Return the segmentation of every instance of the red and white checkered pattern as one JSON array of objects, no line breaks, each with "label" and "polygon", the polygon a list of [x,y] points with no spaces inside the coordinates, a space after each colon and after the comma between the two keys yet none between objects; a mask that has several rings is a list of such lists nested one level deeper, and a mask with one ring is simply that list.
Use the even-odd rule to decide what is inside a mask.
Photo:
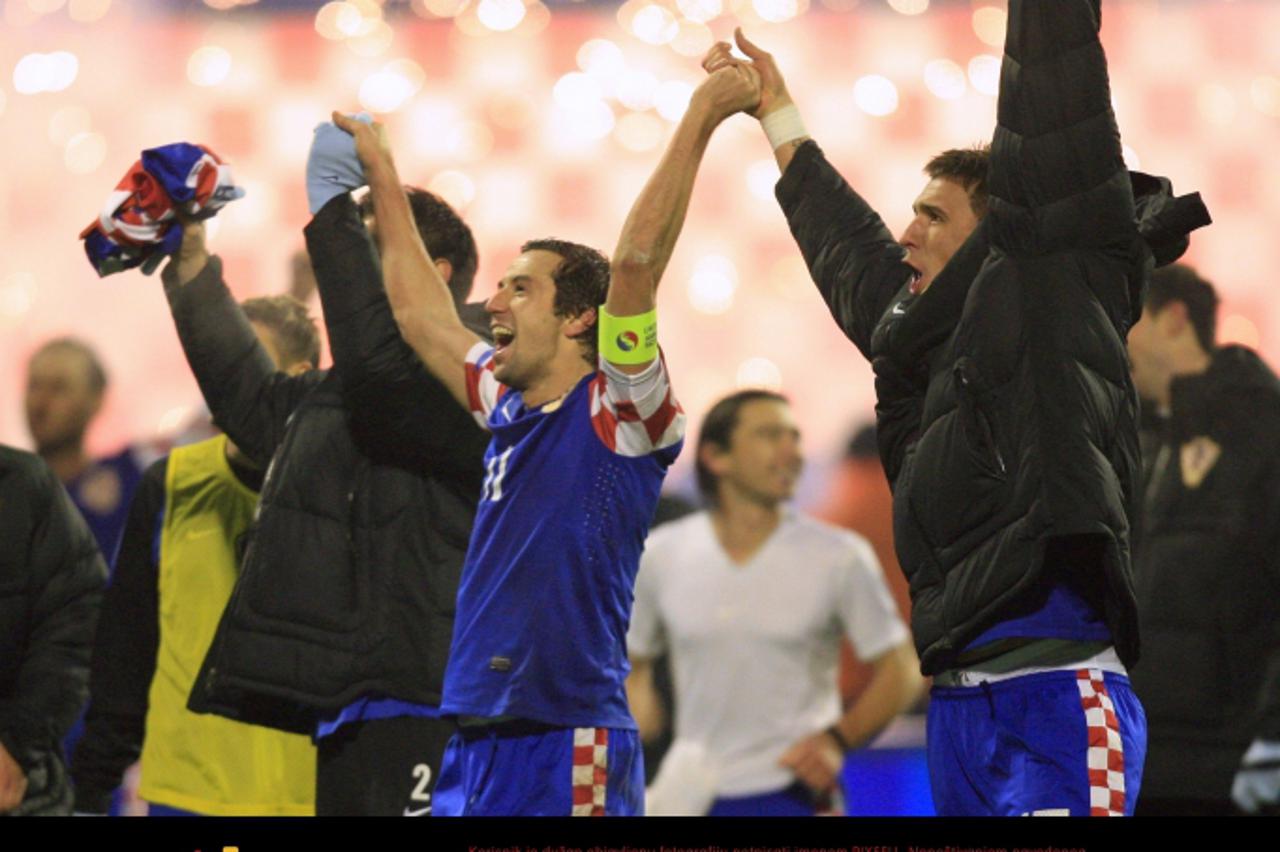
[{"label": "red and white checkered pattern", "polygon": [[1097,669],[1082,669],[1077,671],[1077,682],[1085,715],[1088,735],[1087,762],[1090,791],[1090,816],[1125,816],[1125,772],[1123,746],[1117,715],[1105,685],[1102,672]]},{"label": "red and white checkered pattern", "polygon": [[660,356],[656,365],[644,373],[631,376],[625,374],[603,361],[591,385],[591,415],[594,430],[603,443],[615,454],[631,457],[640,457],[673,445],[684,437],[686,417],[670,386],[665,360]]},{"label": "red and white checkered pattern", "polygon": [[574,732],[572,771],[572,791],[573,797],[572,816],[604,816],[606,796],[608,729],[603,728],[576,728]]}]

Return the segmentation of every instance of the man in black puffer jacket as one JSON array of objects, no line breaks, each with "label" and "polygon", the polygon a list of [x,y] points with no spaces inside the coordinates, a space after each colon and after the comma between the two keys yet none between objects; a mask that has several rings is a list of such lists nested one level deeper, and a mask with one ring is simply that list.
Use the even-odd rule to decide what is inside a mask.
[{"label": "man in black puffer jacket", "polygon": [[0,815],[70,815],[73,803],[61,742],[82,711],[87,697],[90,652],[107,570],[92,533],[47,465],[35,455],[0,445]]},{"label": "man in black puffer jacket", "polygon": [[[355,204],[345,191],[320,208],[306,230],[334,359],[334,368],[291,377],[276,371],[222,280],[221,261],[206,252],[201,223],[187,223],[181,250],[164,272],[165,288],[183,346],[215,421],[247,456],[268,467],[256,524],[248,539],[239,580],[191,695],[190,710],[317,736],[317,814],[414,815],[429,812],[430,792],[452,724],[436,718],[451,635],[458,581],[479,495],[486,435],[423,368],[400,336],[382,291],[376,256]],[[459,305],[469,293],[477,262],[470,230],[446,204],[428,193],[413,189],[415,215],[424,240],[438,255]],[[488,329],[482,310],[466,309],[478,329]],[[415,431],[413,442],[397,440],[392,427]],[[365,378],[376,370],[380,389],[375,395]],[[388,372],[397,377],[395,393],[385,393]]]},{"label": "man in black puffer jacket", "polygon": [[[761,72],[766,92],[757,110],[783,172],[776,193],[820,291],[842,329],[874,365],[881,456],[894,491],[896,545],[913,599],[912,626],[924,673],[935,676],[927,745],[935,804],[940,814],[1132,813],[1145,743],[1143,715],[1123,673],[1137,657],[1138,633],[1129,564],[1129,519],[1137,486],[1136,404],[1124,347],[1125,334],[1140,312],[1148,270],[1182,254],[1188,231],[1208,222],[1198,198],[1172,199],[1168,182],[1126,172],[1111,107],[1097,0],[1011,0],[995,137],[990,151],[945,151],[926,168],[931,180],[914,205],[915,219],[896,243],[875,211],[851,190],[805,133],[771,57],[740,37],[740,45]],[[725,44],[708,55],[708,68],[731,61]]]},{"label": "man in black puffer jacket", "polygon": [[1143,402],[1143,502],[1135,537],[1134,575],[1143,634],[1143,659],[1133,672],[1133,685],[1149,716],[1149,742],[1140,815],[1231,814],[1239,808],[1254,812],[1280,807],[1280,381],[1253,351],[1241,346],[1218,347],[1215,342],[1217,297],[1212,286],[1188,267],[1177,265],[1154,274],[1143,317],[1128,336],[1135,384]]}]

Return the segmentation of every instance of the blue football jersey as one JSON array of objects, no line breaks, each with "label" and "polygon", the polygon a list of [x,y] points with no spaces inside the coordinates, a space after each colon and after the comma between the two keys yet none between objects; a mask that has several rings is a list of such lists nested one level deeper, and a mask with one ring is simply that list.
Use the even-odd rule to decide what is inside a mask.
[{"label": "blue football jersey", "polygon": [[441,709],[446,713],[482,717],[514,717],[567,727],[634,728],[623,689],[628,667],[625,644],[639,559],[666,472],[682,445],[685,417],[672,394],[661,357],[641,374],[627,375],[603,361],[597,371],[584,377],[563,400],[538,407],[526,406],[519,391],[506,389],[493,377],[492,348],[479,343],[468,355],[467,376],[471,408],[493,436],[485,458],[486,476],[458,592],[457,611]]}]

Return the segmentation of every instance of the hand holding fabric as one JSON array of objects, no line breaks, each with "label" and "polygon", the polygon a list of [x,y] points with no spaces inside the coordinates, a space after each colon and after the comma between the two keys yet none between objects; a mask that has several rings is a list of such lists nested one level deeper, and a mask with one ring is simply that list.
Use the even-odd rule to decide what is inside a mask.
[{"label": "hand holding fabric", "polygon": [[[353,135],[332,122],[324,122],[316,126],[306,166],[306,187],[310,212],[314,216],[331,199],[366,185],[364,170],[356,151],[356,141]],[[351,117],[356,121],[368,124],[373,124],[372,115],[363,112]]]}]

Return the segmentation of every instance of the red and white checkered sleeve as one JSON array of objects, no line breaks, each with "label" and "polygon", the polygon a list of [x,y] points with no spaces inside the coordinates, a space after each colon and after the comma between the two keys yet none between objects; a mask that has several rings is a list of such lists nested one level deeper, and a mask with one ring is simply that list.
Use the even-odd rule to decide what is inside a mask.
[{"label": "red and white checkered sleeve", "polygon": [[488,418],[498,401],[508,389],[494,377],[493,349],[488,343],[478,342],[468,351],[465,361],[465,375],[469,409],[479,424],[484,428],[488,429]]},{"label": "red and white checkered sleeve", "polygon": [[632,457],[644,456],[674,445],[684,437],[686,417],[671,388],[664,357],[660,356],[642,372],[637,374],[624,373],[602,358],[599,370],[591,384],[591,416],[595,432],[610,450],[620,455]]}]

